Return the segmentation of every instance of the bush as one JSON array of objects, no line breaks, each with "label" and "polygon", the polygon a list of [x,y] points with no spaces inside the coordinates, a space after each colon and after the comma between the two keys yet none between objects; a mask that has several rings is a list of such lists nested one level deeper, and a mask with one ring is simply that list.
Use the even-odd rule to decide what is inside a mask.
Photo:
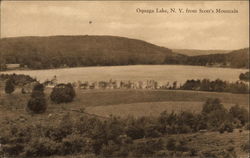
[{"label": "bush", "polygon": [[37,84],[34,88],[32,92],[30,100],[29,100],[27,105],[28,109],[35,113],[41,113],[45,112],[47,108],[47,104],[44,92],[43,91],[44,89],[42,84]]},{"label": "bush", "polygon": [[173,138],[169,138],[166,145],[166,148],[171,151],[176,149],[176,140]]},{"label": "bush", "polygon": [[134,156],[151,156],[158,151],[162,150],[164,146],[163,145],[163,141],[160,139],[156,140],[148,140],[144,142],[138,142],[133,144],[133,152]]},{"label": "bush", "polygon": [[30,100],[29,100],[27,105],[28,109],[35,113],[42,113],[46,111],[47,107],[47,105],[44,93],[39,91],[33,91],[31,96]]},{"label": "bush", "polygon": [[34,91],[44,91],[44,85],[39,83],[38,83],[34,85],[33,90]]},{"label": "bush", "polygon": [[50,139],[44,137],[42,138],[35,138],[29,143],[25,149],[24,154],[27,157],[47,156],[50,156],[55,154],[59,151],[61,147],[60,144],[55,142]]},{"label": "bush", "polygon": [[132,125],[131,124],[128,128],[127,126],[126,133],[127,135],[133,139],[139,139],[144,137],[145,133],[143,128],[141,127],[136,126]]},{"label": "bush", "polygon": [[248,140],[247,142],[246,142],[243,144],[241,146],[242,151],[249,153],[250,153],[250,144]]},{"label": "bush", "polygon": [[250,123],[247,123],[245,127],[246,130],[250,130]]},{"label": "bush", "polygon": [[119,151],[120,147],[119,149],[119,146],[112,141],[109,141],[108,144],[103,146],[101,152],[101,154],[105,157],[109,157],[114,156],[114,152]]},{"label": "bush", "polygon": [[9,156],[13,156],[18,155],[23,152],[24,148],[24,144],[16,143],[14,144],[10,144],[2,145],[2,149],[4,153],[5,153]]},{"label": "bush", "polygon": [[244,124],[247,123],[249,118],[249,111],[248,113],[247,109],[244,108],[239,106],[240,105],[235,104],[237,105],[231,107],[229,111],[229,112],[232,116],[233,117],[237,119],[241,122],[242,125],[246,125]]},{"label": "bush", "polygon": [[5,87],[5,93],[10,94],[13,92],[14,92],[15,89],[14,82],[12,79],[8,79],[6,82]]},{"label": "bush", "polygon": [[226,131],[230,133],[233,132],[233,127],[232,123],[228,122],[225,122],[224,124],[223,122],[219,128],[219,132],[222,133],[224,133]]},{"label": "bush", "polygon": [[145,127],[145,137],[154,138],[160,137],[162,134],[163,133],[160,133],[157,126],[153,125],[148,125],[150,126]]},{"label": "bush", "polygon": [[225,109],[223,105],[222,103],[221,105],[221,101],[217,98],[213,99],[207,99],[207,100],[203,106],[202,111],[203,114],[208,114],[214,111],[215,111],[219,110],[224,111]]},{"label": "bush", "polygon": [[51,100],[55,103],[60,104],[58,103],[63,103],[72,102],[76,94],[75,93],[73,86],[70,84],[59,84],[54,87],[52,92],[50,96]]},{"label": "bush", "polygon": [[83,148],[85,143],[83,138],[81,138],[81,135],[77,135],[73,134],[72,135],[68,135],[67,137],[62,140],[62,150],[64,155],[71,154],[80,153],[85,148]]}]

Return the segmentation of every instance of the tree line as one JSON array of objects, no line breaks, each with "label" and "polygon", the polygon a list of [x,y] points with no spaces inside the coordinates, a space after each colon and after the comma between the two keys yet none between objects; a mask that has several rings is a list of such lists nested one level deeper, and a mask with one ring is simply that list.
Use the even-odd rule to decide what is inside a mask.
[{"label": "tree line", "polygon": [[191,79],[193,80],[187,80],[180,88],[180,89],[187,90],[207,91],[214,92],[222,92],[239,93],[249,93],[249,86],[247,83],[240,81],[235,82],[231,83],[226,81],[223,81],[219,79],[212,81],[211,81],[208,79],[199,80],[195,80]]},{"label": "tree line", "polygon": [[[136,82],[129,81],[125,82],[126,81],[119,81],[121,82],[111,80],[109,81],[101,81],[92,83],[88,82],[84,82],[72,83],[72,86],[83,89],[99,89],[97,88],[104,89],[157,89],[180,90],[187,90],[204,91],[217,92],[221,92],[240,93],[245,94],[249,93],[249,86],[246,81],[249,76],[249,72],[241,73],[239,77],[240,81],[233,82],[229,82],[218,79],[214,80],[205,79],[201,80],[200,79],[194,80],[188,80],[182,85],[178,86],[176,81],[171,84],[169,83],[161,85],[156,81],[152,80],[148,80],[145,82],[140,81]],[[35,79],[27,75],[18,74],[0,74],[0,80],[6,81],[5,86],[7,89],[6,93],[11,93],[13,92],[16,86],[24,87],[29,84],[33,82],[39,82]],[[43,83],[45,87],[46,86],[52,84],[55,86],[58,83],[53,83],[53,79],[51,81],[47,80]],[[8,89],[13,89],[8,92]]]}]

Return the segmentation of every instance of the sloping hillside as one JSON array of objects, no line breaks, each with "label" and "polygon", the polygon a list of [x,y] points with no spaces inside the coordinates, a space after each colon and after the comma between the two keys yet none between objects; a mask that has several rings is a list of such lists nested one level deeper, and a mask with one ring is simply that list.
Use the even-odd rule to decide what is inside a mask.
[{"label": "sloping hillside", "polygon": [[223,54],[231,52],[233,50],[205,50],[189,49],[173,49],[173,52],[176,52],[184,55],[191,56],[205,55],[214,54]]},{"label": "sloping hillside", "polygon": [[248,68],[249,54],[249,48],[234,51],[224,54],[216,54],[193,56],[184,55],[167,48],[158,46],[141,40],[127,38],[114,36],[90,36],[87,35],[83,36],[60,36],[38,37],[25,37],[5,38],[0,40],[0,71],[7,67],[5,64],[16,63],[20,64],[22,67],[26,67],[32,69],[44,69],[66,67],[89,66],[131,65],[146,64],[176,64],[189,65],[212,66],[226,67],[243,68]]},{"label": "sloping hillside", "polygon": [[223,54],[214,54],[197,56],[189,57],[188,56],[187,61],[185,61],[186,64],[193,65],[212,66],[228,67],[239,68],[248,68],[249,66],[249,48],[243,48],[245,49],[235,50],[229,53]]},{"label": "sloping hillside", "polygon": [[62,36],[40,37],[27,37],[9,38],[1,39],[0,50],[6,63],[19,63],[22,65],[26,65],[30,68],[35,69],[54,68],[66,66],[68,67],[83,66],[112,65],[122,65],[145,64],[163,64],[166,57],[167,58],[176,58],[184,56],[173,52],[170,49],[154,45],[140,40],[111,36],[89,36]]}]

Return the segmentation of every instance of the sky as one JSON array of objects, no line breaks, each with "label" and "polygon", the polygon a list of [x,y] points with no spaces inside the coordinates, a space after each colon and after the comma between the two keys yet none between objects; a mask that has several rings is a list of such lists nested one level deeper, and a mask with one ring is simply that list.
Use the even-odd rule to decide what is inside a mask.
[{"label": "sky", "polygon": [[[206,1],[202,2],[196,1],[133,1],[79,1],[1,1],[1,38],[21,36],[40,36],[63,35],[107,35],[120,36],[139,39],[158,45],[174,49],[225,49],[229,50],[249,47],[249,1]],[[236,9],[239,13],[178,13],[142,13],[137,10],[152,10],[156,11],[156,8],[168,10],[173,7],[177,12],[179,9],[199,10],[219,9],[226,10],[231,10]]]}]

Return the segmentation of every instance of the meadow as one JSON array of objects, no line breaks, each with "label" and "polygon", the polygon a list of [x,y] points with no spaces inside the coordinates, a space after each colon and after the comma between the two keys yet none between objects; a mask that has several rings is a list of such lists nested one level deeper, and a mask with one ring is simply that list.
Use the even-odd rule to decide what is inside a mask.
[{"label": "meadow", "polygon": [[50,101],[49,96],[51,92],[51,88],[47,88],[45,91],[48,103],[48,108],[45,114],[35,115],[31,115],[26,111],[26,107],[30,94],[21,94],[20,89],[16,89],[13,94],[5,94],[1,89],[0,96],[0,118],[14,118],[19,119],[20,116],[33,120],[39,119],[43,119],[44,116],[51,115],[57,116],[62,115],[68,112],[70,113],[79,114],[79,111],[85,110],[87,113],[105,117],[111,115],[124,117],[130,115],[137,117],[142,116],[157,116],[165,110],[168,112],[178,112],[183,111],[200,112],[203,104],[208,98],[219,98],[227,109],[234,105],[238,104],[248,109],[248,94],[238,94],[226,93],[206,92],[190,91],[178,90],[86,90],[76,89],[76,97],[73,102],[66,104],[55,104]]}]

